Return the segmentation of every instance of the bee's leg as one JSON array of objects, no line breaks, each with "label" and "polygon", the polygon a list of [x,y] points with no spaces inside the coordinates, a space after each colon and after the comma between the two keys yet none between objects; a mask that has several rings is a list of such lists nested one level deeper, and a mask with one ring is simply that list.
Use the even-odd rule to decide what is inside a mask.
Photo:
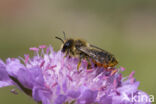
[{"label": "bee's leg", "polygon": [[67,57],[68,54],[66,53],[64,57],[64,58]]},{"label": "bee's leg", "polygon": [[82,59],[80,57],[77,67],[78,72],[79,70],[79,69],[81,65],[81,61]]},{"label": "bee's leg", "polygon": [[69,53],[71,54],[69,54],[69,58],[72,58],[70,57],[75,56],[73,51],[71,49]]},{"label": "bee's leg", "polygon": [[69,49],[65,54],[64,58],[65,57],[69,56],[67,57],[70,58],[71,58],[71,55]]},{"label": "bee's leg", "polygon": [[80,65],[81,67],[81,62],[84,56],[82,55],[84,54],[80,54],[79,63],[78,61],[77,69],[79,72]]},{"label": "bee's leg", "polygon": [[86,57],[87,63],[88,61],[87,69],[91,69],[92,67],[91,68],[91,63],[88,57]]},{"label": "bee's leg", "polygon": [[97,67],[97,64],[94,64],[95,67]]},{"label": "bee's leg", "polygon": [[68,50],[66,53],[65,51],[65,56],[63,57],[67,57],[69,53]]}]

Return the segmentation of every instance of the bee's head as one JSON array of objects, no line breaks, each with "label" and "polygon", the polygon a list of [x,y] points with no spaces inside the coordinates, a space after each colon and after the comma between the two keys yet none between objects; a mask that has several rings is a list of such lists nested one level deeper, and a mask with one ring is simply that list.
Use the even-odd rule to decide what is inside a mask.
[{"label": "bee's head", "polygon": [[61,50],[63,53],[71,49],[72,49],[72,48],[74,44],[74,40],[72,39],[68,39],[63,45],[62,50]]},{"label": "bee's head", "polygon": [[67,52],[68,50],[72,49],[72,48],[74,44],[74,40],[72,39],[66,39],[65,34],[63,31],[64,36],[64,40],[58,37],[55,38],[58,39],[63,43],[61,50],[63,53]]}]

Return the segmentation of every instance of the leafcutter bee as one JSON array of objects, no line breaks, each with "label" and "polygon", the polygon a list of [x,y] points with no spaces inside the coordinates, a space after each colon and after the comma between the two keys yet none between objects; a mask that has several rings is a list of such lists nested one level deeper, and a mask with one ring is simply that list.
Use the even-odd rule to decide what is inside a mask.
[{"label": "leafcutter bee", "polygon": [[58,37],[55,37],[60,40],[61,40],[63,44],[62,43],[61,50],[64,54],[65,52],[65,56],[74,57],[78,57],[79,59],[78,66],[77,64],[77,68],[78,70],[81,64],[81,62],[83,59],[87,61],[88,63],[87,69],[90,69],[91,67],[91,63],[92,63],[96,64],[94,65],[98,67],[103,67],[107,69],[111,67],[113,67],[118,64],[118,62],[114,56],[110,53],[102,49],[90,44],[85,41],[81,39],[76,39],[68,38],[67,40],[64,32],[64,39],[62,39]]}]

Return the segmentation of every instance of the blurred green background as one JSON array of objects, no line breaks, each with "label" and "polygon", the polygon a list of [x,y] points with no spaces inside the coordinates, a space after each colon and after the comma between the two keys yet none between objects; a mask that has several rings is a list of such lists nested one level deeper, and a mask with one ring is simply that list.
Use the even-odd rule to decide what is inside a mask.
[{"label": "blurred green background", "polygon": [[[144,91],[151,95],[156,95],[156,41],[156,0],[90,0],[0,0],[0,58],[4,60],[8,57],[15,57],[22,56],[26,53],[32,53],[29,51],[29,47],[38,46],[43,44],[47,45],[51,44],[57,52],[61,44],[60,42],[53,37],[56,36],[63,37],[62,31],[66,31],[67,37],[80,38],[87,40],[88,42],[111,52],[116,56],[119,61],[118,67],[122,66],[126,68],[126,72],[124,72],[124,75],[128,75],[132,70],[136,71],[135,78],[142,83],[139,88]],[[32,99],[25,95],[21,91],[18,96],[9,92],[13,87],[0,88],[0,104],[35,104]]]}]

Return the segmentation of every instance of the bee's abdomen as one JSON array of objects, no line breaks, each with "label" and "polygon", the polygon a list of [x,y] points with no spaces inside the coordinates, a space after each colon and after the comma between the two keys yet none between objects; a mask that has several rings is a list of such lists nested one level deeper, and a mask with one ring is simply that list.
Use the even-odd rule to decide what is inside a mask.
[{"label": "bee's abdomen", "polygon": [[111,54],[107,52],[96,52],[95,55],[96,53],[96,57],[92,57],[94,58],[92,59],[94,64],[95,64],[99,67],[104,67],[105,68],[109,67],[113,67],[118,64],[118,63],[114,56]]},{"label": "bee's abdomen", "polygon": [[104,63],[106,62],[101,63],[94,60],[93,59],[93,63],[96,65],[94,66],[107,68],[109,67],[113,67],[117,64],[115,63],[111,63],[113,62],[109,63]]}]

